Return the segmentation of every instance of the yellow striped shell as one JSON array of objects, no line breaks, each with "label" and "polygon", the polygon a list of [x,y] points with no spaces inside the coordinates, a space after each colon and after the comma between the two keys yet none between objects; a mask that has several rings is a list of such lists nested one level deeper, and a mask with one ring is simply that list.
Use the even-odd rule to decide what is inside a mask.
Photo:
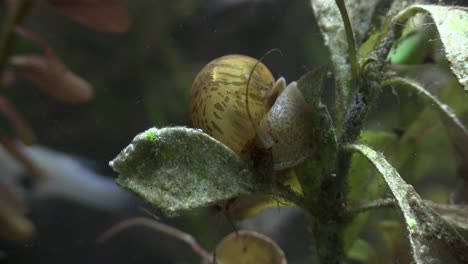
[{"label": "yellow striped shell", "polygon": [[[192,85],[190,107],[193,126],[201,129],[226,145],[235,152],[241,154],[248,150],[249,146],[255,138],[256,130],[252,123],[259,124],[271,106],[268,101],[269,92],[272,88],[275,81],[271,73],[263,63],[257,63],[257,59],[242,55],[228,55],[216,59],[207,64],[197,75]],[[250,80],[248,100],[249,108],[253,120],[249,119],[246,107],[246,88],[249,77],[255,65],[255,69]]]}]

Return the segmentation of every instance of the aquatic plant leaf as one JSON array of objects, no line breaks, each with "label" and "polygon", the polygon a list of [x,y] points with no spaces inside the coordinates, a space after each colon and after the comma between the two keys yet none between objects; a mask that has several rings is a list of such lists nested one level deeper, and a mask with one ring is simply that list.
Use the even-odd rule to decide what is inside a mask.
[{"label": "aquatic plant leaf", "polygon": [[[311,0],[311,5],[313,9],[316,20],[324,38],[325,44],[329,48],[336,82],[337,111],[339,115],[344,114],[348,100],[348,94],[350,91],[351,71],[350,64],[348,60],[348,44],[343,22],[341,15],[335,1],[325,0]],[[363,39],[369,28],[370,24],[375,8],[379,1],[377,0],[355,0],[351,1],[345,1],[355,36],[358,42]]]},{"label": "aquatic plant leaf", "polygon": [[263,235],[253,231],[248,231],[242,230],[240,231],[234,232],[228,235],[217,245],[215,253],[216,260],[223,264],[286,264],[287,261],[283,252],[279,246],[271,239]]},{"label": "aquatic plant leaf", "polygon": [[383,155],[364,145],[348,145],[349,149],[360,153],[366,157],[376,168],[380,173],[389,187],[396,200],[399,209],[403,215],[406,225],[412,250],[412,257],[416,264],[431,263],[436,260],[440,263],[466,263],[468,259],[468,243],[452,226],[424,202],[416,192],[412,186],[406,183],[392,165],[385,159]]},{"label": "aquatic plant leaf", "polygon": [[368,263],[368,260],[375,256],[375,248],[371,244],[366,241],[362,239],[358,239],[354,244],[353,242],[353,247],[351,248],[347,254],[347,256],[351,259],[356,260],[362,263]]},{"label": "aquatic plant leaf", "polygon": [[401,39],[393,48],[388,55],[388,59],[391,64],[413,64],[415,65],[424,63],[424,59],[433,51],[433,43],[429,40],[433,37],[430,30],[426,30],[418,29],[420,30],[415,30],[401,38]]},{"label": "aquatic plant leaf", "polygon": [[416,82],[411,80],[399,77],[396,77],[385,80],[383,83],[383,86],[391,86],[397,89],[409,89],[416,92],[425,102],[429,106],[433,106],[436,111],[440,114],[441,118],[448,127],[454,129],[453,133],[458,135],[463,136],[468,138],[468,130],[449,107],[441,102],[434,96],[429,93],[426,89]]},{"label": "aquatic plant leaf", "polygon": [[[396,15],[402,10],[407,7],[411,5],[423,1],[421,0],[407,0],[405,1],[393,1],[391,5],[386,14],[385,19],[380,23],[374,19],[374,23],[381,24],[376,28],[371,29],[372,32],[368,33],[367,38],[360,46],[358,50],[358,54],[361,58],[365,58],[369,56],[375,49],[377,44],[379,44],[382,39],[387,33],[392,24],[392,18]],[[382,10],[378,10],[380,6],[377,6],[375,12],[384,11]],[[380,5],[382,2],[380,0]]]},{"label": "aquatic plant leaf", "polygon": [[49,45],[45,39],[28,28],[20,26],[16,26],[15,31],[23,37],[29,39],[39,45],[44,49],[44,56],[27,54],[14,56],[10,59],[9,64],[21,70],[24,75],[31,81],[35,83],[41,90],[56,99],[66,103],[80,103],[88,101],[93,98],[93,90],[90,84],[86,81],[72,72],[67,68]]},{"label": "aquatic plant leaf", "polygon": [[[424,86],[436,93],[437,89],[429,85],[436,81],[431,81],[427,82],[423,77],[416,82],[409,79],[409,84],[398,85],[398,84],[385,86],[385,89],[396,93],[400,107],[400,111],[404,111],[405,115],[398,117],[400,121],[396,126],[405,129],[399,131],[399,138],[391,153],[387,152],[385,154],[390,159],[391,163],[407,181],[415,182],[420,180],[429,175],[454,175],[458,160],[456,155],[460,155],[454,151],[454,147],[461,146],[461,141],[450,133],[454,131],[464,131],[457,125],[457,121],[445,121],[440,117],[447,114],[441,112],[441,108],[445,108],[448,112],[455,114],[456,119],[463,120],[463,114],[460,107],[462,103],[463,99],[468,99],[468,95],[463,89],[454,89],[453,85],[460,88],[460,84],[456,81],[454,75],[452,81],[448,81],[432,70],[426,73],[434,77],[442,83],[449,86],[443,89],[451,92],[451,94],[458,96],[448,98],[447,96],[439,97],[431,96],[436,99],[440,99],[438,103],[433,103],[431,99],[422,94],[419,90],[423,88],[419,81],[424,81]],[[411,82],[421,87],[419,88],[411,88]],[[452,103],[453,99],[460,101],[458,106]],[[421,75],[412,75],[414,79]],[[446,108],[444,104],[451,106]],[[383,85],[387,85],[385,80]],[[434,155],[434,153],[439,153],[439,155]],[[451,109],[456,110],[452,113]]]},{"label": "aquatic plant leaf", "polygon": [[[452,142],[456,143],[455,148],[455,154],[459,156],[459,159],[453,159],[457,164],[457,172],[456,170],[457,177],[454,191],[452,193],[450,199],[453,204],[468,204],[468,151],[468,138],[458,137],[452,134]],[[459,84],[455,77],[445,81],[445,82],[438,96],[439,99],[450,106],[456,116],[466,125],[468,121],[468,98],[468,94],[465,90],[461,89]]]},{"label": "aquatic plant leaf", "polygon": [[456,151],[463,161],[468,161],[468,130],[454,113],[454,111],[444,104],[436,97],[432,95],[420,85],[417,82],[399,77],[395,77],[384,81],[383,86],[391,86],[397,89],[408,89],[417,93],[419,97],[423,99],[427,107],[430,107],[439,113],[439,115],[447,130],[450,136],[450,140]]},{"label": "aquatic plant leaf", "polygon": [[450,64],[451,69],[461,85],[468,91],[468,48],[468,35],[467,31],[468,25],[468,8],[457,6],[421,5],[414,5],[402,11],[398,14],[396,23],[403,23],[412,16],[418,13],[423,13],[429,15],[434,22],[444,48],[444,53],[446,58]]},{"label": "aquatic plant leaf", "polygon": [[49,4],[58,10],[62,15],[66,16],[75,21],[99,31],[119,33],[127,31],[130,24],[130,20],[124,8],[118,0],[48,0]]},{"label": "aquatic plant leaf", "polygon": [[[367,160],[360,155],[353,155],[348,175],[350,190],[347,197],[351,206],[358,206],[379,198],[383,194],[386,189],[383,179],[377,175],[377,171],[373,168],[369,168]],[[395,147],[397,140],[397,136],[393,133],[378,131],[361,131],[360,138],[360,142],[370,146],[373,148],[386,153],[392,153]],[[359,235],[366,225],[367,225],[370,214],[369,212],[362,212],[356,216],[350,224],[346,227],[344,235],[345,250],[351,250]]]},{"label": "aquatic plant leaf", "polygon": [[[240,221],[254,216],[266,209],[288,206],[296,206],[293,202],[281,197],[278,192],[278,195],[268,194],[260,194],[248,195],[235,198],[226,205],[225,213],[232,221]],[[298,179],[293,169],[290,169],[279,172],[281,173],[274,175],[281,183],[285,187],[295,193],[300,197],[302,194],[302,189]]]},{"label": "aquatic plant leaf", "polygon": [[9,63],[21,71],[25,77],[38,86],[43,92],[64,103],[81,103],[86,102],[92,99],[94,95],[92,87],[88,82],[67,69],[66,67],[55,55],[47,54],[47,56],[33,55],[20,55],[14,56]]},{"label": "aquatic plant leaf", "polygon": [[468,205],[458,205],[440,204],[429,201],[425,201],[425,203],[436,211],[443,218],[449,223],[466,239],[468,239]]},{"label": "aquatic plant leaf", "polygon": [[119,174],[117,183],[135,193],[146,201],[164,210],[170,214],[193,208],[212,205],[240,195],[252,194],[260,188],[259,178],[247,163],[240,159],[238,155],[220,142],[199,130],[181,127],[171,128],[152,128],[136,136],[133,140],[109,165]]}]

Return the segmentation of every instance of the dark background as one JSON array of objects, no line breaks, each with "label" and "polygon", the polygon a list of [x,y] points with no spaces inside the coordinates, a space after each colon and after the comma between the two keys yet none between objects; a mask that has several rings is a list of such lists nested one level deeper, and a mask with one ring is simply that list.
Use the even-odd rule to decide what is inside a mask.
[{"label": "dark background", "polygon": [[[5,91],[6,95],[30,123],[37,134],[41,145],[78,157],[94,170],[112,179],[117,176],[107,164],[127,145],[136,134],[152,126],[190,126],[189,107],[189,93],[192,81],[202,66],[217,57],[235,53],[259,58],[271,49],[281,49],[282,55],[274,53],[266,57],[264,62],[276,77],[283,76],[289,81],[295,80],[308,70],[316,66],[328,64],[328,55],[308,1],[194,1],[189,0],[143,1],[123,1],[131,18],[131,29],[124,34],[101,33],[76,23],[60,15],[44,1],[39,1],[24,24],[43,37],[71,70],[92,83],[96,96],[91,102],[75,106],[60,103],[44,94],[19,75],[16,83]],[[36,223],[37,235],[33,241],[25,243],[0,242],[0,250],[5,253],[0,262],[15,263],[199,263],[199,258],[185,245],[174,239],[143,228],[133,228],[103,244],[96,244],[95,239],[113,224],[134,215],[145,215],[135,207],[111,213],[77,204],[57,196],[32,201],[31,219]],[[308,236],[305,221],[298,212],[282,213],[276,210],[264,231],[280,242],[290,260],[306,261],[309,253]],[[220,214],[206,210],[198,210],[173,219],[163,220],[193,235],[210,251],[223,235],[233,231],[233,226]],[[15,48],[19,52],[41,51],[39,47],[29,41],[19,39]],[[285,226],[296,226],[288,232],[281,232]],[[266,226],[256,221],[250,227]],[[5,10],[2,2],[1,19]]]},{"label": "dark background", "polygon": [[[176,0],[156,1],[152,0],[134,1],[121,1],[126,6],[132,23],[129,32],[121,34],[102,33],[73,22],[58,14],[44,1],[39,1],[25,25],[44,37],[69,68],[93,84],[96,96],[91,102],[79,105],[67,105],[50,98],[21,77],[4,93],[29,122],[37,134],[41,145],[72,155],[91,169],[113,180],[117,175],[107,165],[131,140],[135,135],[153,126],[190,126],[189,107],[189,94],[192,80],[200,69],[212,59],[229,54],[244,54],[258,58],[272,49],[281,49],[282,55],[274,53],[266,57],[264,61],[275,77],[284,76],[288,81],[297,80],[302,74],[315,67],[329,64],[329,51],[324,47],[322,37],[315,23],[309,1],[268,0],[210,0],[206,1]],[[136,209],[141,205],[151,207],[133,199],[119,210],[102,210],[78,204],[58,196],[45,199],[31,199],[32,209],[30,216],[37,228],[36,239],[26,243],[13,243],[0,240],[1,262],[12,263],[199,263],[199,258],[185,245],[174,239],[143,228],[132,228],[103,244],[96,243],[96,238],[116,222],[137,215],[145,215]],[[311,263],[309,250],[310,236],[303,216],[295,210],[272,210],[244,225],[250,228],[259,229],[274,238],[284,250],[290,263]],[[163,221],[191,234],[206,248],[211,250],[223,235],[233,231],[232,223],[214,211],[200,209]],[[36,45],[20,39],[15,48],[18,52],[40,50]],[[5,18],[5,6],[1,2],[0,20]],[[461,0],[455,3],[466,5]]]}]

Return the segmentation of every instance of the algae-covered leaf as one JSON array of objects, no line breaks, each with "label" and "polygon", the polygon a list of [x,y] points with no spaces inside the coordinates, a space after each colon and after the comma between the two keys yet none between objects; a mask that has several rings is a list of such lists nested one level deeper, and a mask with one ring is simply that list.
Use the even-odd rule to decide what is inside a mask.
[{"label": "algae-covered leaf", "polygon": [[256,232],[243,230],[232,233],[228,235],[217,245],[215,253],[216,259],[219,263],[228,264],[234,263],[237,264],[286,264],[287,262],[283,252],[279,246],[274,241],[267,237]]},{"label": "algae-covered leaf", "polygon": [[466,239],[468,239],[468,206],[464,205],[457,205],[439,204],[429,201],[425,201],[425,203],[436,211],[460,233]]},{"label": "algae-covered leaf", "polygon": [[464,238],[443,218],[439,214],[426,204],[416,192],[412,186],[406,183],[392,165],[385,159],[383,155],[364,145],[351,145],[349,148],[362,154],[373,164],[383,177],[395,198],[398,206],[405,220],[411,246],[413,259],[417,264],[428,263],[466,263],[468,260],[468,244]]},{"label": "algae-covered leaf", "polygon": [[468,8],[464,7],[454,6],[424,5],[414,5],[402,11],[398,16],[397,24],[403,22],[416,13],[424,13],[429,15],[434,22],[443,45],[445,56],[449,63],[452,71],[462,86],[468,91]]},{"label": "algae-covered leaf", "polygon": [[254,192],[258,185],[256,181],[257,177],[249,165],[242,160],[237,155],[224,145],[201,131],[182,127],[175,127],[171,128],[152,128],[136,136],[133,140],[109,165],[119,174],[117,183],[135,193],[143,199],[151,204],[161,208],[169,214],[193,208],[211,205],[241,195],[250,194]]},{"label": "algae-covered leaf", "polygon": [[[356,206],[379,198],[386,189],[382,178],[378,177],[377,173],[374,168],[369,168],[367,160],[363,157],[359,155],[353,155],[349,172],[349,182],[350,190],[347,196],[350,204]],[[380,151],[389,152],[393,151],[397,141],[397,138],[395,134],[387,132],[375,131],[362,131],[360,135],[360,141]],[[370,212],[363,212],[356,216],[353,220],[347,227],[344,234],[345,240],[345,250],[351,250],[359,235],[368,223]]]}]

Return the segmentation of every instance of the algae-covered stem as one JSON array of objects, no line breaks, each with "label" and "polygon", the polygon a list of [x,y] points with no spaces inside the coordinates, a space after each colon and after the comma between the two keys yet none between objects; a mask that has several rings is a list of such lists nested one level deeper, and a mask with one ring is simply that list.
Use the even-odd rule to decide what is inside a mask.
[{"label": "algae-covered stem", "polygon": [[[18,0],[14,2],[14,7],[10,8],[3,27],[0,40],[0,74],[3,73],[6,64],[12,47],[15,39],[15,26],[21,22],[33,4],[35,0]],[[7,5],[7,3],[4,4]]]},{"label": "algae-covered stem", "polygon": [[[336,163],[328,166],[334,166],[335,170],[334,176],[329,174],[329,170],[324,170],[323,180],[318,197],[319,202],[315,205],[318,215],[313,215],[311,219],[314,232],[318,255],[320,263],[341,263],[345,260],[344,241],[344,231],[349,219],[346,209],[346,199],[348,188],[347,176],[350,160],[350,156],[341,150],[342,138],[338,139],[338,152],[336,156]],[[351,68],[350,85],[354,87],[348,87],[349,92],[355,91],[359,83],[360,70],[357,58],[354,35],[344,1],[340,0],[336,0],[343,22],[348,42],[349,61]],[[346,134],[350,127],[346,125],[346,118],[341,135]],[[357,112],[351,112],[348,110],[346,117],[357,115],[362,116]],[[367,107],[363,107],[363,110],[367,111]]]},{"label": "algae-covered stem", "polygon": [[338,150],[336,158],[336,177],[332,177],[325,175],[318,198],[319,203],[317,204],[320,215],[314,216],[313,223],[320,263],[341,263],[345,260],[344,241],[344,231],[352,216],[346,209],[348,186],[348,175],[351,159],[351,153],[343,150],[343,146],[352,143],[357,140],[365,120],[375,101],[379,92],[380,83],[383,77],[382,70],[386,63],[386,57],[395,39],[395,31],[391,29],[388,35],[383,38],[376,50],[363,66],[359,65],[356,52],[354,35],[344,1],[340,0],[335,0],[340,11],[343,21],[348,43],[349,62],[352,69],[350,74],[351,79],[349,91],[356,91],[353,95],[353,99],[349,105],[344,119],[341,132],[338,139]]},{"label": "algae-covered stem", "polygon": [[[359,75],[359,65],[357,55],[356,46],[356,42],[354,34],[345,4],[343,0],[335,0],[336,3],[340,12],[344,25],[346,35],[348,44],[348,51],[349,61],[351,69],[351,76],[353,81],[350,83],[354,83],[358,79]],[[353,91],[353,89],[350,90]]]}]

